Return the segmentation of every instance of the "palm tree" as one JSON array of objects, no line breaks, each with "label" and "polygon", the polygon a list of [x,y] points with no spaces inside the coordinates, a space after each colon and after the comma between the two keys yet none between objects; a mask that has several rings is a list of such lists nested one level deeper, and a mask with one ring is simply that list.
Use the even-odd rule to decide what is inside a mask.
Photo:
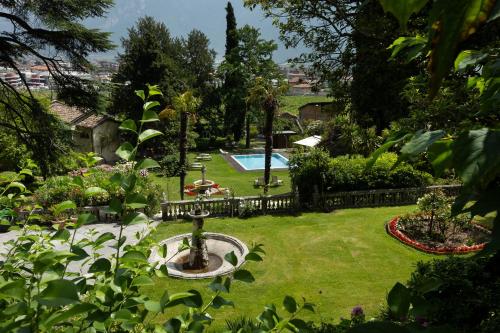
[{"label": "palm tree", "polygon": [[265,139],[265,151],[264,188],[264,194],[267,194],[269,188],[271,172],[271,163],[273,144],[273,125],[274,117],[278,110],[279,105],[278,100],[279,96],[288,90],[288,87],[286,83],[275,84],[270,80],[265,79],[261,77],[257,77],[248,92],[247,98],[246,99],[247,105],[252,105],[263,110],[265,115],[264,133]]},{"label": "palm tree", "polygon": [[[179,141],[179,162],[180,170],[179,174],[180,180],[180,192],[181,200],[184,200],[184,191],[186,171],[188,135],[189,115],[194,116],[196,111],[200,104],[200,99],[194,96],[192,91],[189,90],[173,98],[173,108],[178,113],[180,118]],[[173,110],[165,110],[169,112]]]}]

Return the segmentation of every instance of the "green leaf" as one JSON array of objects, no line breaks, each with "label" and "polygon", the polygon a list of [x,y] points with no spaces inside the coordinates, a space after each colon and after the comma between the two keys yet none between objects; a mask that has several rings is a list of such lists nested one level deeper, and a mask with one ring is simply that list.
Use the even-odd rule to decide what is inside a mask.
[{"label": "green leaf", "polygon": [[15,188],[19,190],[21,193],[26,191],[26,187],[22,183],[15,181],[7,185],[8,186],[4,189],[6,190]]},{"label": "green leaf", "polygon": [[294,298],[290,296],[286,295],[283,301],[283,305],[286,311],[293,314],[294,313],[297,311],[297,304]]},{"label": "green leaf", "polygon": [[228,288],[222,283],[222,277],[220,276],[216,276],[209,285],[208,287],[213,291],[215,292],[219,291],[224,292],[229,292]]},{"label": "green leaf", "polygon": [[139,212],[133,212],[124,216],[124,218],[122,222],[125,225],[131,225],[136,224],[147,223],[149,220],[147,216],[143,213]]},{"label": "green leaf", "polygon": [[147,263],[147,259],[143,252],[139,252],[141,251],[129,250],[131,251],[127,251],[121,258],[121,261],[125,262],[129,262],[131,263],[135,262],[142,263]]},{"label": "green leaf", "polygon": [[304,321],[300,319],[294,318],[296,319],[292,319],[289,321],[289,325],[291,325],[300,331],[304,331],[306,332],[310,330],[310,326]]},{"label": "green leaf", "polygon": [[234,252],[235,251],[231,251],[231,252],[226,254],[224,257],[225,260],[229,262],[232,266],[237,266],[238,262],[238,260]]},{"label": "green leaf", "polygon": [[123,121],[119,127],[119,129],[126,131],[131,131],[129,132],[137,133],[137,126],[135,122],[131,119],[127,119]]},{"label": "green leaf", "polygon": [[163,135],[163,133],[157,130],[152,129],[148,129],[139,134],[138,140],[142,143],[150,139],[158,136]]},{"label": "green leaf", "polygon": [[307,310],[314,313],[315,312],[314,307],[315,305],[312,303],[305,302],[302,309]]},{"label": "green leaf", "polygon": [[134,151],[134,147],[128,142],[124,142],[116,151],[116,155],[117,155],[121,158],[127,161],[129,161],[132,159]]},{"label": "green leaf", "polygon": [[149,300],[144,303],[144,306],[148,311],[156,313],[160,313],[162,310],[160,303],[161,302]]},{"label": "green leaf", "polygon": [[381,4],[385,12],[389,12],[393,14],[399,22],[401,28],[405,31],[406,29],[406,25],[411,15],[420,11],[429,0],[380,0],[380,4]]},{"label": "green leaf", "polygon": [[41,292],[37,298],[39,303],[51,307],[56,307],[63,306],[79,302],[78,290],[74,283],[70,281],[62,279],[57,280],[53,280],[48,282],[46,288]]},{"label": "green leaf", "polygon": [[144,102],[146,98],[145,99],[145,94],[143,90],[137,90],[136,89],[135,93],[138,97],[139,96]]},{"label": "green leaf", "polygon": [[486,59],[488,56],[487,54],[477,51],[471,50],[462,50],[456,58],[454,64],[455,71],[461,71],[465,69],[470,66],[474,66],[478,64],[482,61]]},{"label": "green leaf", "polygon": [[95,223],[97,220],[96,216],[94,214],[88,213],[81,213],[83,214],[79,214],[76,226],[79,227],[83,225]]},{"label": "green leaf", "polygon": [[[157,101],[147,101],[143,106],[143,110],[145,111],[149,111],[150,109],[160,105],[161,104]],[[144,114],[147,112],[142,113]],[[143,119],[144,121],[144,116]]]},{"label": "green leaf", "polygon": [[452,1],[440,0],[434,2],[430,14],[431,29],[429,38],[432,42],[430,57],[428,68],[431,74],[430,87],[430,95],[432,99],[437,93],[443,79],[449,72],[455,60],[459,43],[469,37],[484,21],[484,14],[488,12],[489,2],[480,0],[458,0]]},{"label": "green leaf", "polygon": [[141,121],[143,123],[156,122],[160,120],[157,113],[156,112],[151,110],[146,110],[148,111],[144,111]]},{"label": "green leaf", "polygon": [[400,132],[398,133],[397,133],[393,136],[387,139],[387,141],[373,153],[372,152],[371,159],[367,162],[366,166],[367,168],[371,168],[375,163],[378,158],[384,153],[388,151],[389,149],[395,145],[412,137],[412,134],[404,132]]},{"label": "green leaf", "polygon": [[154,281],[150,278],[147,276],[143,275],[139,275],[132,280],[131,286],[141,286],[150,285],[154,285]]},{"label": "green leaf", "polygon": [[126,204],[127,208],[134,209],[138,209],[146,207],[148,202],[146,197],[139,193],[131,193],[126,196]]},{"label": "green leaf", "polygon": [[102,234],[94,241],[93,246],[96,247],[110,240],[112,240],[116,238],[114,234],[110,232],[106,232]]},{"label": "green leaf", "polygon": [[428,147],[438,140],[444,137],[445,133],[446,134],[444,130],[435,130],[437,131],[432,131],[414,134],[416,135],[402,147],[400,159],[404,159],[416,157],[418,155],[426,151]]},{"label": "green leaf", "polygon": [[111,263],[108,259],[104,258],[99,258],[90,266],[88,272],[90,273],[105,272],[109,272],[111,269]]},{"label": "green leaf", "polygon": [[213,299],[213,301],[211,305],[213,308],[218,309],[224,306],[230,306],[234,308],[234,304],[232,301],[224,299],[224,298],[219,295]]},{"label": "green leaf", "polygon": [[70,258],[70,261],[79,261],[84,259],[88,257],[89,256],[87,252],[81,247],[77,245],[73,245],[70,249],[72,254],[76,255],[75,256]]},{"label": "green leaf", "polygon": [[113,198],[110,202],[107,211],[109,213],[120,215],[121,214],[123,210],[122,203],[118,198]]},{"label": "green leaf", "polygon": [[57,230],[53,236],[52,235],[51,240],[60,240],[67,241],[70,237],[71,236],[69,231],[66,229],[60,229],[62,230]]},{"label": "green leaf", "polygon": [[137,164],[136,165],[136,170],[149,169],[156,168],[160,168],[160,165],[155,160],[148,158],[142,160]]},{"label": "green leaf", "polygon": [[408,312],[410,305],[410,295],[409,291],[405,286],[398,282],[391,290],[388,295],[387,301],[390,310],[392,314],[396,320],[400,320],[407,317]]},{"label": "green leaf", "polygon": [[0,296],[3,298],[7,298],[18,299],[20,300],[24,298],[25,293],[27,289],[25,287],[25,281],[21,279],[20,279],[0,285]]},{"label": "green leaf", "polygon": [[417,291],[421,294],[425,294],[429,292],[438,290],[443,284],[443,282],[441,279],[433,277],[429,277],[424,279],[418,282],[418,283],[415,287],[416,291]]},{"label": "green leaf", "polygon": [[50,331],[50,330],[54,325],[59,324],[72,318],[80,315],[87,314],[92,310],[98,309],[95,305],[87,303],[83,303],[81,304],[76,304],[70,308],[66,309],[62,312],[57,312],[52,315],[48,318],[42,324],[45,329]]},{"label": "green leaf", "polygon": [[500,142],[500,130],[484,128],[477,130],[472,130],[459,136],[453,145],[453,164],[457,173],[461,178],[465,186],[484,186],[497,176],[500,169],[500,156],[499,152]]},{"label": "green leaf", "polygon": [[158,86],[159,85],[148,85],[148,95],[149,97],[157,95],[163,95]]},{"label": "green leaf", "polygon": [[258,261],[263,261],[262,257],[256,253],[254,252],[250,252],[245,256],[245,260],[250,261],[255,261],[260,262]]},{"label": "green leaf", "polygon": [[440,177],[444,172],[446,170],[452,168],[452,148],[453,140],[438,140],[431,145],[428,149],[427,155],[436,173],[436,177]]},{"label": "green leaf", "polygon": [[164,325],[164,327],[167,332],[168,333],[179,333],[182,325],[182,323],[179,319],[175,318],[170,318]]},{"label": "green leaf", "polygon": [[245,282],[250,283],[255,281],[255,279],[251,273],[249,271],[245,270],[239,270],[235,272],[233,276],[235,280],[237,280]]},{"label": "green leaf", "polygon": [[55,215],[59,215],[63,212],[67,210],[72,210],[77,208],[76,204],[72,201],[69,200],[62,202],[54,206],[54,213]]},{"label": "green leaf", "polygon": [[388,47],[392,52],[389,60],[393,60],[398,57],[403,58],[406,63],[408,63],[423,55],[425,50],[427,46],[427,39],[420,36],[414,37],[399,37]]}]

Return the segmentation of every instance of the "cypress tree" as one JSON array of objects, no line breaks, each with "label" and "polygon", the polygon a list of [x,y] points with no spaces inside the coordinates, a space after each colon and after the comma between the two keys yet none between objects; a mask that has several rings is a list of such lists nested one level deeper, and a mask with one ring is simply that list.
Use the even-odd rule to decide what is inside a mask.
[{"label": "cypress tree", "polygon": [[225,62],[224,66],[225,70],[225,78],[223,90],[225,97],[225,106],[224,127],[226,134],[233,133],[234,141],[238,142],[242,137],[246,111],[244,99],[245,97],[245,80],[243,76],[241,65],[241,57],[239,53],[239,40],[236,21],[233,7],[229,1],[226,7],[226,19],[227,23],[226,36],[226,45]]}]

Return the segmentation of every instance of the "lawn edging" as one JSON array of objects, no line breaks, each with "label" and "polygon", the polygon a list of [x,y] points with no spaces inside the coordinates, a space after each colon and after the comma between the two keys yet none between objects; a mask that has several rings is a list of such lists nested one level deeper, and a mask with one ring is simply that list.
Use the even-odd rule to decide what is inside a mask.
[{"label": "lawn edging", "polygon": [[457,247],[444,247],[433,248],[426,245],[410,238],[407,236],[397,228],[399,220],[399,216],[398,215],[385,224],[387,233],[406,245],[407,245],[420,251],[431,254],[438,254],[442,255],[451,254],[465,254],[478,251],[483,250],[487,243],[483,243],[470,246],[465,245]]}]

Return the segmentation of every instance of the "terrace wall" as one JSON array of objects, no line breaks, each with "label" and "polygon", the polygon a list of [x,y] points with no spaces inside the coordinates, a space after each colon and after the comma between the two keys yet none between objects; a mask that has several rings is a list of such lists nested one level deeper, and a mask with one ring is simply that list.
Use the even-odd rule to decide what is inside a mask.
[{"label": "terrace wall", "polygon": [[[422,195],[437,189],[441,189],[450,196],[457,196],[461,188],[461,185],[443,185],[418,188],[386,189],[359,191],[339,192],[321,194],[317,192],[313,195],[312,202],[307,204],[301,204],[297,193],[292,193],[268,196],[257,196],[211,199],[205,200],[200,203],[203,209],[209,211],[211,216],[239,216],[247,213],[249,207],[254,215],[277,214],[292,214],[304,210],[313,210],[330,211],[335,209],[390,206],[408,205],[415,204]],[[195,201],[191,200],[162,202],[161,207],[163,220],[170,220],[187,217],[187,213],[194,209]]]}]

